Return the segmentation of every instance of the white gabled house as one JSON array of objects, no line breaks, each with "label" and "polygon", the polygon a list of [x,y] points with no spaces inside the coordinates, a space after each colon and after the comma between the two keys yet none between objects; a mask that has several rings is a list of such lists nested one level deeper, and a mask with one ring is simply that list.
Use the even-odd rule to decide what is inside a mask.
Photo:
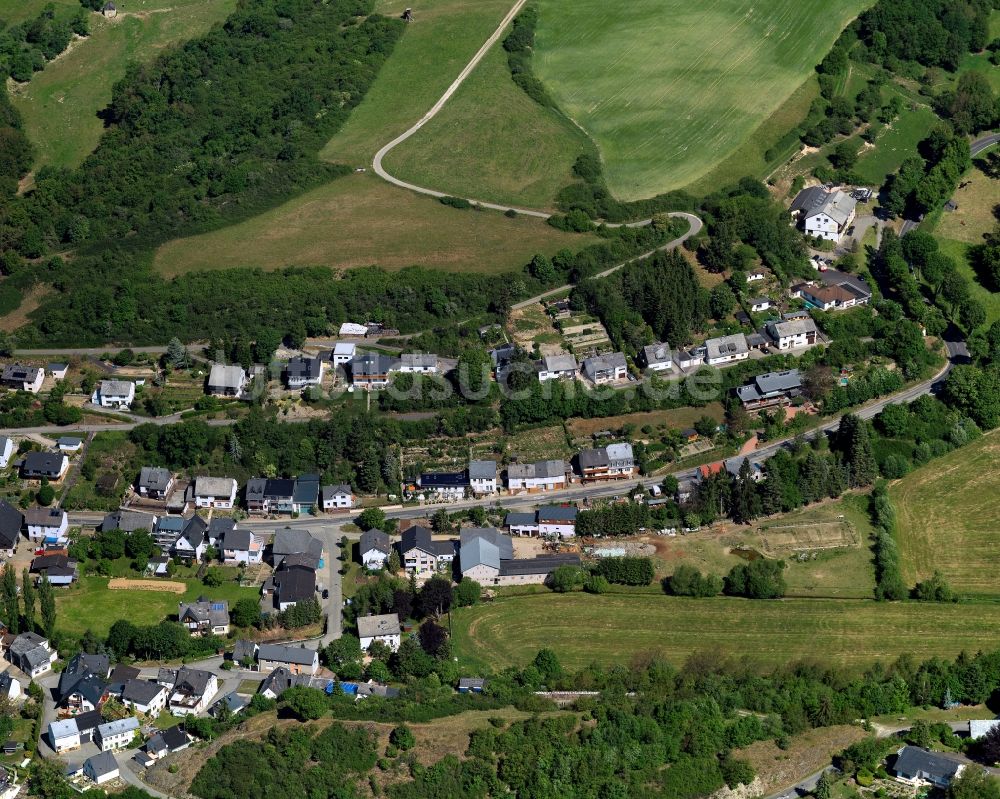
[{"label": "white gabled house", "polygon": [[321,497],[322,507],[324,511],[350,509],[355,507],[357,501],[350,484],[337,484],[339,485],[323,486],[321,490]]},{"label": "white gabled house", "polygon": [[366,652],[375,641],[379,641],[385,644],[393,652],[398,651],[401,640],[401,630],[398,615],[394,613],[389,614],[362,616],[357,619],[358,633],[361,649]]},{"label": "white gabled house", "polygon": [[93,404],[106,408],[130,408],[135,398],[135,385],[132,381],[104,380],[99,383],[92,396],[91,400]]},{"label": "white gabled house", "polygon": [[195,478],[194,489],[194,499],[196,508],[232,509],[235,505],[237,490],[237,483],[235,479],[227,477],[212,477],[200,476]]}]

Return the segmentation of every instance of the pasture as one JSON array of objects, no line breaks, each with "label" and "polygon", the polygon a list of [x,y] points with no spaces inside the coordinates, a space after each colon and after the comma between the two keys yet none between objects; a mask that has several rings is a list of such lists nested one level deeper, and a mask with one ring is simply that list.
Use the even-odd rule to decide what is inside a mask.
[{"label": "pasture", "polygon": [[1000,487],[1000,435],[994,432],[973,443],[934,460],[891,486],[890,493],[898,518],[898,541],[905,583],[912,584],[940,570],[953,588],[963,594],[1000,596],[1000,549],[997,545],[997,531],[1000,527],[1000,504],[996,500]]},{"label": "pasture", "polygon": [[979,244],[983,242],[983,235],[993,230],[997,220],[994,216],[994,210],[1000,199],[1000,180],[990,178],[976,165],[963,176],[960,186],[951,197],[959,207],[954,211],[941,213],[934,227],[934,232],[944,238],[968,244]]},{"label": "pasture", "polygon": [[[957,265],[957,271],[967,278],[970,296],[978,300],[983,306],[987,315],[987,326],[1000,319],[1000,293],[990,291],[979,281],[979,277],[969,261],[969,243],[941,236],[938,229],[934,231],[938,234],[938,239],[940,250],[954,259]],[[939,213],[943,218],[944,212]]]},{"label": "pasture", "polygon": [[565,247],[575,250],[597,241],[597,236],[564,233],[533,217],[508,218],[498,212],[452,209],[436,200],[394,187],[371,174],[356,174],[334,180],[245,221],[203,234],[169,241],[159,247],[154,258],[154,269],[168,278],[192,271],[247,266],[275,269],[287,266],[322,265],[337,269],[374,265],[393,270],[418,265],[459,272],[504,272],[521,269],[537,253],[552,254]]},{"label": "pasture", "polygon": [[692,655],[708,651],[769,666],[783,665],[801,659],[816,659],[831,666],[860,668],[878,660],[887,662],[906,652],[918,657],[955,657],[961,650],[994,649],[1000,628],[995,604],[940,605],[909,603],[883,603],[853,599],[790,599],[767,601],[726,598],[692,599],[647,592],[623,592],[600,595],[542,593],[501,598],[487,604],[453,611],[453,649],[464,669],[493,669],[528,663],[541,647],[553,648],[564,665],[575,670],[593,662],[612,666],[644,653],[657,652],[678,666]]},{"label": "pasture", "polygon": [[679,0],[640,0],[624,5],[591,0],[542,0],[533,68],[559,104],[596,142],[602,157],[609,187],[620,199],[638,199],[694,183],[734,152],[797,91],[849,21],[870,4],[869,0],[832,0],[819,14],[814,7],[790,0],[771,0],[762,4],[746,0],[720,0],[707,4],[684,3]]},{"label": "pasture", "polygon": [[104,128],[98,114],[111,100],[113,85],[123,77],[130,62],[152,60],[166,48],[199,35],[230,14],[236,5],[235,0],[123,0],[116,18],[108,19],[97,13],[89,14],[90,36],[72,42],[69,49],[35,75],[30,82],[15,88],[11,95],[24,120],[25,129],[37,150],[35,166],[76,167],[95,148]]},{"label": "pasture", "polygon": [[927,136],[927,132],[932,129],[938,118],[929,107],[920,106],[914,109],[905,108],[893,123],[881,131],[872,148],[863,149],[854,170],[866,183],[874,186],[881,185],[887,176],[897,170],[905,159],[912,156],[916,151],[918,143]]},{"label": "pasture", "polygon": [[392,151],[384,163],[390,173],[407,181],[461,196],[540,209],[551,208],[558,191],[575,180],[571,167],[578,155],[593,150],[593,145],[581,131],[556,110],[544,108],[527,96],[511,79],[504,50],[497,44],[466,80],[437,116],[412,137]]}]

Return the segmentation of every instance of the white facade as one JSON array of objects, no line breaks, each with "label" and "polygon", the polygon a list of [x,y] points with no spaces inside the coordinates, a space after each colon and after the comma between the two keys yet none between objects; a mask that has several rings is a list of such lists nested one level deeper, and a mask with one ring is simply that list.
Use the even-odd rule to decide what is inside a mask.
[{"label": "white facade", "polygon": [[66,512],[53,509],[55,511],[54,515],[44,514],[34,514],[26,515],[27,532],[29,539],[35,542],[43,541],[47,538],[53,538],[58,539],[58,543],[63,543],[67,540],[68,518]]},{"label": "white facade", "polygon": [[547,356],[542,359],[538,374],[538,379],[543,382],[547,380],[558,379],[571,379],[575,378],[578,368],[576,360],[573,355],[565,354],[559,355]]},{"label": "white facade", "polygon": [[356,344],[352,342],[338,342],[334,347],[331,357],[334,366],[343,365],[351,362],[354,358],[356,354]]},{"label": "white facade", "polygon": [[139,724],[137,719],[133,717],[123,719],[98,726],[96,738],[101,751],[112,751],[117,749],[126,748],[130,745],[139,729]]},{"label": "white facade", "polygon": [[156,716],[166,708],[169,692],[166,687],[160,685],[158,691],[152,699],[144,703],[123,698],[122,699],[123,704],[128,707],[148,716]]},{"label": "white facade", "polygon": [[66,720],[50,722],[48,729],[48,735],[51,746],[56,753],[60,753],[81,747],[80,733],[75,720],[71,718]]},{"label": "white facade", "polygon": [[218,690],[218,678],[213,674],[207,683],[204,690],[199,697],[193,698],[185,692],[172,692],[169,700],[169,710],[174,716],[197,715],[205,711]]},{"label": "white facade", "polygon": [[106,408],[129,408],[135,399],[135,384],[130,381],[102,380],[92,398],[92,402]]},{"label": "white facade", "polygon": [[806,213],[804,224],[805,232],[809,235],[831,241],[839,241],[855,218],[855,200],[843,192],[838,190],[828,194],[824,201]]},{"label": "white facade", "polygon": [[709,339],[705,343],[707,351],[706,356],[706,364],[715,365],[742,360],[749,358],[749,348],[744,334],[739,333],[733,335]]},{"label": "white facade", "polygon": [[394,652],[398,650],[401,642],[401,634],[398,615],[394,613],[379,615],[358,617],[357,623],[361,650],[366,651],[376,641],[381,641]]},{"label": "white facade", "polygon": [[328,510],[349,509],[356,506],[356,499],[349,486],[335,486],[331,487],[324,487],[322,491],[322,504],[323,510]]},{"label": "white facade", "polygon": [[9,464],[14,451],[14,447],[13,440],[8,437],[4,436],[0,438],[0,468],[6,468]]},{"label": "white facade", "polygon": [[230,478],[212,478],[198,477],[195,481],[194,499],[196,507],[203,508],[232,509],[235,504],[237,489],[236,479]]},{"label": "white facade", "polygon": [[376,570],[384,567],[388,560],[389,554],[377,548],[373,548],[361,553],[361,557],[362,563],[366,568]]}]

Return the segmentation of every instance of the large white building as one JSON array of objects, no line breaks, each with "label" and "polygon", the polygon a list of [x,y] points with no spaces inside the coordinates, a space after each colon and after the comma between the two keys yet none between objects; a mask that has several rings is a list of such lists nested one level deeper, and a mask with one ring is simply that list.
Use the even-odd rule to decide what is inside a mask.
[{"label": "large white building", "polygon": [[765,328],[779,350],[787,350],[808,347],[814,345],[817,340],[818,331],[814,320],[810,318],[804,319],[780,321],[769,321]]},{"label": "large white building", "polygon": [[235,503],[237,491],[237,483],[235,479],[226,477],[212,477],[200,476],[195,478],[194,494],[195,507],[202,508],[232,509]]},{"label": "large white building", "polygon": [[799,192],[792,204],[790,210],[793,217],[802,221],[804,231],[808,235],[836,242],[840,240],[855,220],[856,200],[848,194],[840,190],[829,191],[822,187],[811,187]]},{"label": "large white building", "polygon": [[512,491],[526,490],[530,492],[555,490],[565,488],[567,468],[566,463],[562,460],[548,460],[533,463],[509,465],[507,471],[507,481],[508,489]]},{"label": "large white building", "polygon": [[132,381],[109,380],[103,380],[99,384],[92,397],[92,402],[106,408],[130,408],[135,398],[135,385]]}]

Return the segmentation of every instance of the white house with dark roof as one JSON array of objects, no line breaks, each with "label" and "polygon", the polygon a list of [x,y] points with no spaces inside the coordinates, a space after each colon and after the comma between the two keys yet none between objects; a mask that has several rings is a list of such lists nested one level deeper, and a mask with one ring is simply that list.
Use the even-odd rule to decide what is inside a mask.
[{"label": "white house with dark roof", "polygon": [[261,672],[268,672],[278,668],[283,667],[293,674],[305,674],[314,675],[319,669],[319,655],[317,650],[309,648],[303,645],[297,646],[262,643],[257,648],[257,655],[258,667]]},{"label": "white house with dark roof", "polygon": [[578,371],[578,365],[574,355],[562,353],[564,354],[551,355],[543,357],[538,368],[538,379],[542,382],[555,379],[574,379]]},{"label": "white house with dark roof", "polygon": [[536,514],[537,518],[539,535],[554,535],[563,538],[575,537],[575,525],[578,512],[576,507],[571,505],[550,505],[539,508]]},{"label": "white house with dark roof", "polygon": [[324,511],[339,510],[344,510],[354,508],[357,501],[356,497],[353,493],[352,487],[348,484],[337,484],[337,485],[322,486],[321,494],[322,507]]},{"label": "white house with dark roof", "polygon": [[160,500],[166,499],[173,487],[174,477],[170,470],[163,467],[145,466],[141,468],[137,485],[138,493],[143,497]]},{"label": "white house with dark roof", "polygon": [[67,377],[69,366],[67,363],[57,362],[47,363],[46,370],[56,381],[63,380]]},{"label": "white house with dark roof", "polygon": [[896,780],[907,785],[919,787],[928,785],[943,789],[948,787],[954,779],[960,776],[965,767],[964,764],[946,755],[928,751],[919,747],[907,745],[899,749],[893,768]]},{"label": "white house with dark roof", "polygon": [[707,339],[705,343],[706,349],[705,361],[709,365],[715,365],[749,359],[749,347],[743,332],[731,335]]},{"label": "white house with dark roof", "polygon": [[399,361],[385,354],[368,352],[358,354],[350,363],[352,385],[356,387],[370,390],[387,386],[393,372],[399,370]]},{"label": "white house with dark roof", "polygon": [[235,505],[237,490],[237,483],[235,479],[227,477],[214,477],[200,476],[195,478],[193,494],[196,507],[201,508],[232,509]]},{"label": "white house with dark roof", "polygon": [[37,479],[45,478],[51,480],[60,480],[66,473],[70,464],[67,456],[61,453],[32,451],[25,454],[21,466],[21,473],[24,478]]},{"label": "white house with dark roof", "polygon": [[770,298],[761,296],[763,297],[754,298],[749,301],[751,312],[758,313],[773,307]]},{"label": "white house with dark roof", "polygon": [[403,373],[412,373],[435,374],[439,372],[438,361],[438,355],[427,353],[403,353],[401,357],[399,371]]},{"label": "white house with dark roof", "polygon": [[385,566],[392,551],[391,538],[384,532],[377,529],[371,529],[364,532],[360,537],[359,552],[362,565],[370,569],[379,569]]},{"label": "white house with dark roof", "polygon": [[110,380],[104,380],[99,383],[92,396],[91,400],[93,404],[106,408],[130,408],[135,398],[135,383],[130,381]]},{"label": "white house with dark roof", "polygon": [[83,765],[83,773],[85,777],[98,786],[116,779],[120,776],[120,770],[116,759],[111,751],[103,751],[86,759]]},{"label": "white house with dark roof", "polygon": [[413,525],[402,532],[401,539],[398,545],[403,566],[408,573],[421,574],[437,572],[448,568],[455,558],[455,546],[452,540],[442,541],[433,539],[431,529],[418,525]]},{"label": "white house with dark roof", "polygon": [[35,543],[63,544],[68,542],[68,517],[65,511],[58,508],[31,507],[27,509],[24,514],[28,538]]},{"label": "white house with dark roof", "polygon": [[518,491],[525,490],[530,493],[550,491],[565,488],[567,484],[567,466],[564,460],[547,460],[533,463],[509,465],[507,469],[507,486],[510,491]]},{"label": "white house with dark roof", "polygon": [[228,601],[219,599],[207,599],[201,596],[197,601],[189,603],[179,602],[178,620],[193,636],[212,635],[223,636],[228,634],[230,626],[230,617]]},{"label": "white house with dark roof", "polygon": [[5,365],[0,376],[0,384],[6,387],[31,393],[37,393],[41,390],[44,379],[44,370],[38,367],[27,366],[17,363]]},{"label": "white house with dark roof", "polygon": [[250,530],[234,528],[226,531],[221,540],[221,551],[224,563],[232,565],[247,564],[256,564],[262,562],[265,545],[264,539],[254,535]]},{"label": "white house with dark roof", "polygon": [[856,200],[848,194],[840,190],[827,193],[810,207],[802,212],[803,227],[807,235],[836,242],[840,240],[854,221],[856,210]]},{"label": "white house with dark roof", "polygon": [[577,460],[583,480],[619,479],[630,477],[636,472],[633,447],[628,442],[621,442],[601,448],[583,450],[577,455]]},{"label": "white house with dark roof", "polygon": [[8,661],[30,677],[35,678],[50,671],[57,657],[57,653],[53,650],[48,640],[32,632],[24,632],[14,638],[8,648],[6,655]]},{"label": "white house with dark roof", "polygon": [[324,374],[325,363],[320,357],[298,357],[290,359],[285,368],[285,378],[288,388],[294,390],[320,385]]},{"label": "white house with dark roof", "polygon": [[134,679],[125,683],[122,688],[121,701],[127,707],[148,716],[156,716],[166,709],[169,696],[169,691],[167,687],[155,681]]},{"label": "white house with dark roof", "polygon": [[656,372],[661,371],[669,371],[673,369],[673,359],[671,350],[668,344],[662,343],[654,343],[643,347],[639,357],[640,362],[647,370]]},{"label": "white house with dark roof", "polygon": [[379,641],[385,644],[393,652],[398,651],[401,640],[401,630],[398,616],[395,612],[387,614],[363,616],[357,619],[358,634],[362,651],[367,651],[373,642]]},{"label": "white house with dark roof", "polygon": [[785,350],[809,347],[817,344],[818,331],[815,321],[808,317],[804,319],[781,321],[768,321],[765,328],[779,350]]},{"label": "white house with dark roof", "polygon": [[800,393],[802,384],[800,372],[796,369],[757,375],[752,381],[736,389],[736,393],[746,410],[754,410],[781,404],[785,404]]},{"label": "white house with dark roof", "polygon": [[174,716],[197,715],[205,711],[219,689],[218,677],[210,671],[183,666],[178,670],[168,701],[168,709]]},{"label": "white house with dark roof", "polygon": [[628,375],[625,355],[620,352],[614,352],[585,359],[583,363],[583,371],[587,378],[596,385],[624,380]]},{"label": "white house with dark roof", "polygon": [[20,541],[24,516],[19,510],[4,500],[0,500],[0,553],[3,557],[10,558],[14,556]]}]

